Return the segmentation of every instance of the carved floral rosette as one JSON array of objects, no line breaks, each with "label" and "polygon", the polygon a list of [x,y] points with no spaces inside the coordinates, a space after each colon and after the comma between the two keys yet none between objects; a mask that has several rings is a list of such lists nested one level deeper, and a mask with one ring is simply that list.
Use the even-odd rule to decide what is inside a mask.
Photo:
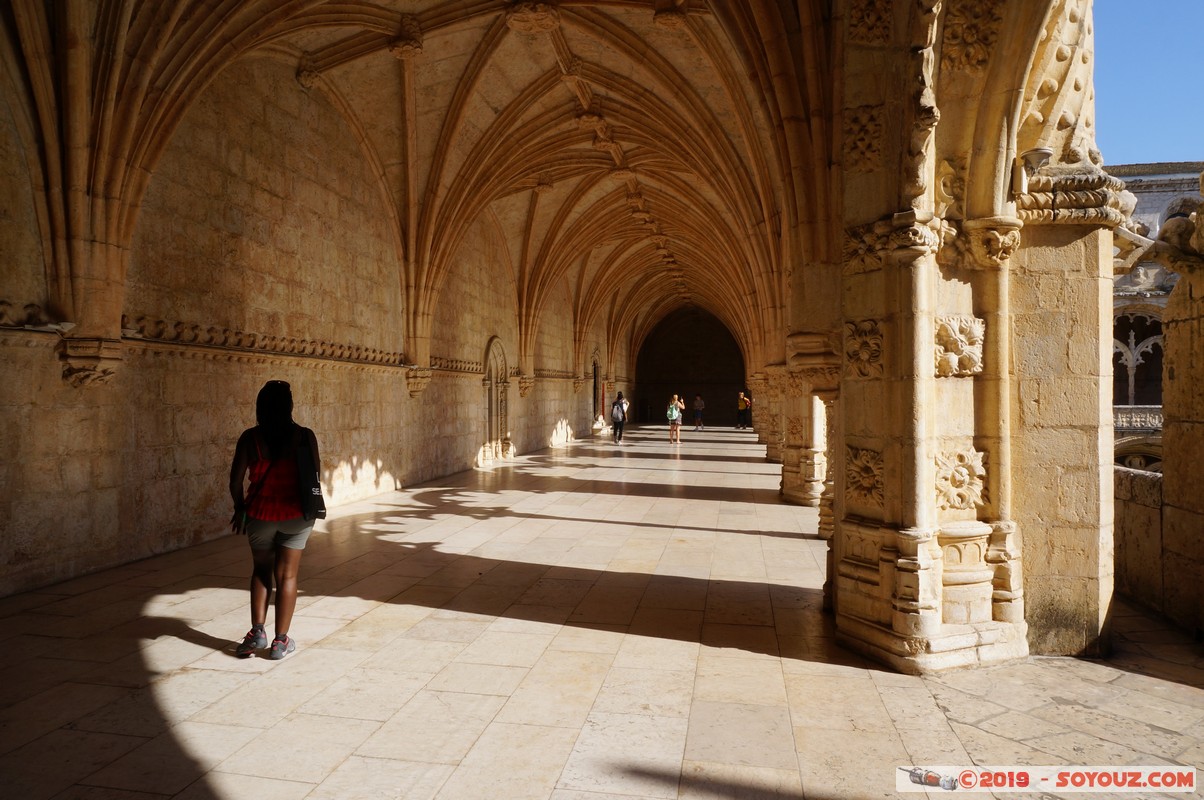
[{"label": "carved floral rosette", "polygon": [[846,495],[850,501],[881,508],[884,504],[884,459],[880,452],[852,446],[846,446],[845,474],[846,478]]},{"label": "carved floral rosette", "polygon": [[981,71],[986,67],[999,35],[1002,22],[1002,0],[953,0],[945,17],[941,61],[942,69],[961,71]]},{"label": "carved floral rosette", "polygon": [[871,319],[845,323],[845,374],[857,378],[871,378],[880,376],[884,373],[883,356],[883,334],[877,320]]},{"label": "carved floral rosette", "polygon": [[936,480],[937,506],[942,510],[972,510],[985,502],[985,476],[984,453],[972,449],[950,453],[939,453],[936,457]]},{"label": "carved floral rosette", "polygon": [[868,105],[854,108],[845,109],[843,126],[845,167],[851,172],[869,173],[881,167],[884,127],[882,120],[882,107]]},{"label": "carved floral rosette", "polygon": [[891,36],[891,26],[893,18],[893,10],[891,0],[852,0],[848,14],[848,36],[851,41],[859,44],[880,45],[889,43]]},{"label": "carved floral rosette", "polygon": [[981,373],[983,366],[983,347],[985,332],[985,321],[971,316],[953,315],[937,317],[935,321],[935,372],[938,377],[970,376]]}]

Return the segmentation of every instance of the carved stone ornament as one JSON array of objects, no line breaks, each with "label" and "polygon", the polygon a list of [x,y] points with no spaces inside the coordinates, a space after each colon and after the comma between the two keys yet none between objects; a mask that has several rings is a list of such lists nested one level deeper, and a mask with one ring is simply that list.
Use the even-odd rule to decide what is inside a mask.
[{"label": "carved stone ornament", "polygon": [[936,375],[940,377],[968,376],[982,372],[983,347],[985,328],[985,321],[971,316],[942,316],[935,319],[935,365]]},{"label": "carved stone ornament", "polygon": [[1033,66],[1024,94],[1025,103],[1017,143],[1021,154],[1033,147],[1050,153],[1051,166],[1102,167],[1103,159],[1095,143],[1093,69],[1094,44],[1091,4],[1078,0],[1054,0],[1047,14],[1047,23],[1033,61]]},{"label": "carved stone ornament", "polygon": [[586,379],[582,377],[575,377],[572,382],[573,388],[574,393],[579,393],[582,389],[586,383]]},{"label": "carved stone ornament", "polygon": [[888,231],[883,231],[880,222],[848,228],[845,232],[842,253],[842,263],[845,274],[859,274],[873,271],[883,266],[882,253],[888,242]]},{"label": "carved stone ornament", "polygon": [[996,269],[1004,267],[1018,248],[1021,242],[1020,228],[1022,224],[1019,220],[1003,218],[986,218],[988,219],[968,220],[964,223],[964,234],[968,240],[970,257],[963,265],[972,268]]},{"label": "carved stone ornament", "polygon": [[882,376],[884,369],[882,361],[883,349],[883,335],[878,321],[873,319],[845,323],[845,353],[846,373],[855,377],[868,378]]},{"label": "carved stone ornament", "polygon": [[844,141],[845,167],[852,172],[873,172],[881,167],[883,136],[882,107],[869,105],[845,110],[843,131]]},{"label": "carved stone ornament", "polygon": [[401,31],[398,37],[389,44],[389,51],[394,57],[400,60],[411,59],[423,53],[423,35],[418,18],[411,14],[404,14],[401,21]]},{"label": "carved stone ornament", "polygon": [[955,0],[950,6],[944,20],[944,37],[941,53],[942,68],[951,70],[980,71],[986,67],[999,34],[1002,22],[1002,2],[998,0]]},{"label": "carved stone ornament", "polygon": [[663,9],[657,9],[654,13],[654,24],[669,30],[675,30],[684,26],[687,20],[685,11],[679,8],[667,8]]},{"label": "carved stone ornament", "polygon": [[1126,221],[1122,208],[1123,181],[1097,168],[1047,167],[1028,179],[1028,192],[1017,198],[1018,216],[1024,223],[1094,225],[1114,228]]},{"label": "carved stone ornament", "polygon": [[120,340],[73,338],[65,338],[61,343],[60,356],[63,363],[62,378],[74,388],[86,388],[109,383],[116,373],[117,367],[123,359],[123,348]]},{"label": "carved stone ornament", "polygon": [[534,386],[536,381],[535,377],[526,375],[519,376],[519,396],[525,398]]},{"label": "carved stone ornament", "polygon": [[973,449],[954,453],[941,453],[936,456],[936,477],[937,507],[943,510],[972,510],[984,502],[985,491],[984,482],[985,477],[984,454]]},{"label": "carved stone ornament", "polygon": [[319,72],[308,68],[302,68],[297,71],[296,76],[297,81],[304,89],[308,90],[313,88],[317,84],[321,77]]},{"label": "carved stone ornament", "polygon": [[941,244],[940,235],[930,222],[922,221],[913,217],[908,211],[897,216],[894,228],[889,235],[888,247],[892,250],[909,250],[930,253],[937,252]]},{"label": "carved stone ornament", "polygon": [[850,446],[846,446],[846,496],[852,501],[881,508],[884,504],[884,462],[882,454],[876,451]]},{"label": "carved stone ornament", "polygon": [[893,17],[893,10],[891,0],[853,0],[849,8],[849,21],[848,36],[850,41],[861,44],[879,45],[889,43],[891,34],[891,24]]},{"label": "carved stone ornament", "polygon": [[407,369],[406,374],[407,389],[411,398],[417,398],[429,385],[432,378],[432,370],[426,367],[412,366]]},{"label": "carved stone ornament", "polygon": [[559,12],[552,4],[540,2],[519,2],[514,4],[508,12],[506,18],[506,23],[510,29],[518,32],[531,34],[548,32],[555,29],[559,26]]},{"label": "carved stone ornament", "polygon": [[274,354],[311,357],[386,366],[399,366],[405,363],[405,354],[344,343],[328,342],[241,331],[189,322],[175,322],[143,316],[133,318],[122,316],[122,328],[127,338],[131,338]]}]

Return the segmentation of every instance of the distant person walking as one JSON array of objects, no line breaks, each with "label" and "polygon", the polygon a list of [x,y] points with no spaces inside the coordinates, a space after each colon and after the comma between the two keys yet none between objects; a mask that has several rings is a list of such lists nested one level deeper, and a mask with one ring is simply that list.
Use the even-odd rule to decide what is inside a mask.
[{"label": "distant person walking", "polygon": [[685,407],[684,403],[677,394],[673,394],[670,400],[666,411],[666,415],[669,422],[669,443],[680,443],[680,431],[683,413]]},{"label": "distant person walking", "polygon": [[[273,379],[263,386],[256,400],[256,426],[243,432],[237,443],[230,472],[229,487],[234,506],[231,529],[248,537],[252,558],[250,586],[251,629],[236,649],[236,655],[247,658],[268,645],[264,627],[273,586],[275,590],[275,633],[267,657],[280,660],[296,649],[296,641],[288,634],[297,599],[297,583],[302,553],[315,524],[315,517],[306,518],[306,504],[302,499],[302,486],[316,485],[320,469],[317,439],[311,430],[297,425],[292,418],[293,400],[289,383]],[[244,492],[244,482],[249,476],[249,488]],[[314,514],[324,516],[324,508]]]},{"label": "distant person walking", "polygon": [[705,403],[700,394],[696,394],[695,398],[692,405],[694,414],[694,422],[696,431],[704,429],[703,420],[703,414],[705,407]]},{"label": "distant person walking", "polygon": [[737,423],[735,427],[738,429],[745,429],[749,427],[750,421],[750,412],[753,402],[751,397],[747,396],[744,391],[739,391],[737,401]]},{"label": "distant person walking", "polygon": [[612,438],[615,443],[621,443],[624,429],[628,416],[629,403],[624,397],[623,393],[620,391],[612,404],[611,410],[612,432]]}]

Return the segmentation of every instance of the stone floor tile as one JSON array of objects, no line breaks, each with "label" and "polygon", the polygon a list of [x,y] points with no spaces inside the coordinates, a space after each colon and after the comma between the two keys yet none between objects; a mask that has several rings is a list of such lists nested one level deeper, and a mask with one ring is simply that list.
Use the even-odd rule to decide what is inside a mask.
[{"label": "stone floor tile", "polygon": [[[834,733],[828,729],[796,729],[799,767],[805,798],[857,798],[861,800],[872,798],[895,798],[895,774],[900,766],[911,766],[907,752],[901,740],[893,730],[865,732]],[[923,795],[898,795],[905,798]]]},{"label": "stone floor tile", "polygon": [[207,670],[186,670],[173,673],[162,680],[145,688],[129,692],[71,724],[73,729],[145,737],[150,738],[158,735],[177,723],[183,721],[251,680],[253,676]]},{"label": "stone floor tile", "polygon": [[365,757],[400,759],[429,763],[458,764],[505,702],[504,698],[487,695],[421,690],[399,712],[381,726],[357,748],[356,754]]},{"label": "stone floor tile", "polygon": [[[380,723],[372,720],[349,719],[297,713],[283,720],[268,730],[260,733],[251,741],[216,766],[217,771],[275,779],[300,781],[315,784],[321,782],[366,740],[380,728]],[[298,741],[321,742],[321,747],[296,748]]]},{"label": "stone floor tile", "polygon": [[687,732],[687,719],[624,714],[592,713],[584,723],[556,788],[651,798],[676,798]]},{"label": "stone floor tile", "polygon": [[41,800],[52,797],[107,766],[146,742],[144,738],[110,734],[58,729],[0,757],[0,773],[3,796],[23,800]]},{"label": "stone floor tile", "polygon": [[306,796],[306,800],[429,800],[435,797],[455,768],[451,765],[351,756]]},{"label": "stone floor tile", "polygon": [[473,797],[515,800],[544,800],[554,788],[577,738],[577,731],[567,728],[494,722],[486,729],[435,797],[451,800]]},{"label": "stone floor tile", "polygon": [[433,691],[474,693],[510,697],[530,671],[527,667],[472,663],[462,663],[455,660],[434,676],[428,679],[427,688]]},{"label": "stone floor tile", "polygon": [[696,674],[692,671],[680,671],[615,667],[609,671],[593,705],[593,711],[620,714],[641,714],[666,717],[689,717]]},{"label": "stone floor tile", "polygon": [[309,797],[314,788],[314,784],[297,781],[272,779],[255,776],[216,772],[210,772],[173,798],[173,800],[202,800],[254,798],[254,800],[301,800]]},{"label": "stone floor tile", "polygon": [[299,706],[298,711],[305,714],[333,716],[384,722],[391,717],[433,679],[429,673],[410,673],[399,671],[360,668],[352,670],[335,680],[326,688],[306,702]]},{"label": "stone floor tile", "polygon": [[174,794],[184,790],[200,776],[212,769],[229,756],[260,735],[261,731],[235,725],[223,725],[186,721],[177,725],[92,774],[84,782],[88,784],[126,790]]},{"label": "stone floor tile", "polygon": [[784,770],[688,760],[684,761],[678,798],[682,800],[714,800],[718,798],[727,798],[731,800],[799,800],[803,798],[800,774],[797,769]]},{"label": "stone floor tile", "polygon": [[554,637],[551,633],[527,633],[495,630],[491,628],[485,631],[458,655],[455,660],[459,662],[518,667],[530,667],[538,661]]},{"label": "stone floor tile", "polygon": [[787,705],[787,696],[780,661],[776,658],[758,659],[754,658],[722,657],[710,654],[704,649],[699,658],[694,689],[695,700],[723,703],[737,703],[771,705]]},{"label": "stone floor tile", "polygon": [[529,672],[496,717],[499,722],[579,728],[588,716],[611,667],[613,657],[608,654],[570,651],[549,651]]},{"label": "stone floor tile", "polygon": [[52,690],[45,691],[0,711],[0,754],[8,753],[61,727],[71,724],[95,711],[129,695],[128,691],[116,687],[78,683],[64,683]]},{"label": "stone floor tile", "polygon": [[789,709],[784,705],[755,705],[732,702],[718,702],[695,699],[691,709],[685,757],[692,761],[713,762],[743,766],[764,767],[782,770],[792,770],[798,767]]}]

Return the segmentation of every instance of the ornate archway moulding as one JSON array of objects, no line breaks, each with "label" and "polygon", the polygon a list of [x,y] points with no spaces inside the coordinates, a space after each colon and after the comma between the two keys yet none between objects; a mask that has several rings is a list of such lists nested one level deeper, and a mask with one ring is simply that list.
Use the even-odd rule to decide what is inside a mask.
[{"label": "ornate archway moulding", "polygon": [[1018,196],[1016,200],[1018,218],[1026,224],[1058,224],[1091,225],[1114,228],[1126,221],[1121,193],[1124,189],[1124,182],[1108,174],[1098,167],[1074,166],[1046,166],[1027,179],[1028,191]]}]

